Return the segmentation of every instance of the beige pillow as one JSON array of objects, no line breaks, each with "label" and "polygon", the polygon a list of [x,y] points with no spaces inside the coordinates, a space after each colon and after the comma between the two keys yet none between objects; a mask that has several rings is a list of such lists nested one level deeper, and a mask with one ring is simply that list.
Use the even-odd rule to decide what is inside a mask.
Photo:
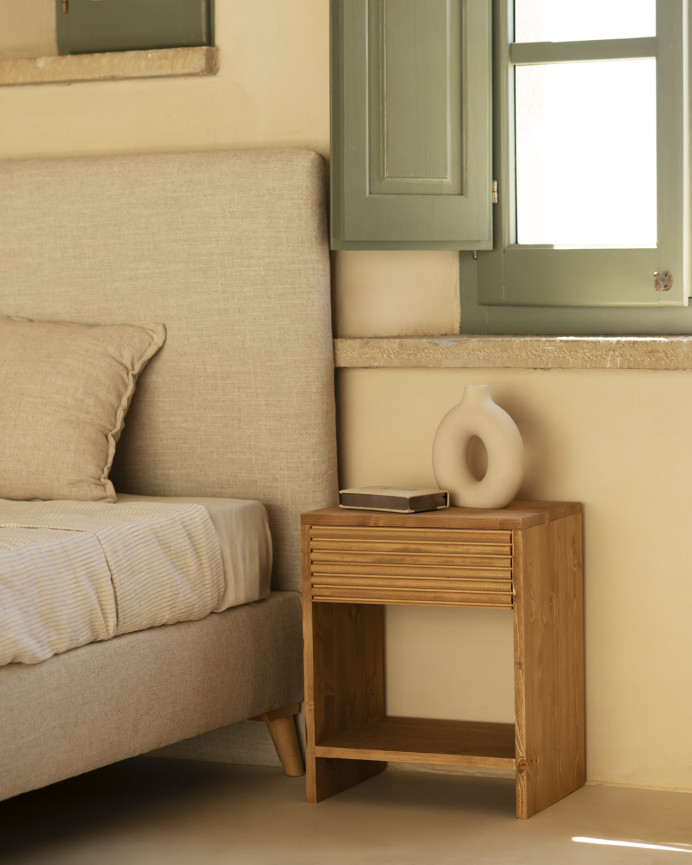
[{"label": "beige pillow", "polygon": [[0,316],[0,498],[28,500],[32,499],[115,500],[115,492],[108,474],[138,376],[148,361],[162,347],[166,335],[164,326],[92,325],[40,321]]}]

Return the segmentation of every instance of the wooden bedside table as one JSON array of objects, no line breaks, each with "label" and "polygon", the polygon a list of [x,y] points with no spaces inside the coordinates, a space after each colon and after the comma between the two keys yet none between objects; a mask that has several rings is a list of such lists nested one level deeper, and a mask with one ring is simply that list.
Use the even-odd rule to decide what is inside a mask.
[{"label": "wooden bedside table", "polygon": [[[501,511],[455,508],[412,515],[332,508],[302,514],[303,597],[307,743],[307,796],[310,803],[319,801],[380,772],[392,761],[472,767],[511,768],[516,772],[516,815],[525,819],[585,784],[583,603],[581,506],[577,503],[516,502]],[[428,605],[513,609],[515,724],[391,717],[386,715],[384,671],[384,606],[391,604]]]}]

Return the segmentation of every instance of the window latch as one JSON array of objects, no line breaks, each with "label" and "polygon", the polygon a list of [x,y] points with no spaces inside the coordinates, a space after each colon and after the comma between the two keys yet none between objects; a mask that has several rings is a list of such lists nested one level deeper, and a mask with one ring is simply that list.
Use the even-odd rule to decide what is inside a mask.
[{"label": "window latch", "polygon": [[673,284],[673,275],[668,271],[654,272],[654,287],[655,291],[670,291]]}]

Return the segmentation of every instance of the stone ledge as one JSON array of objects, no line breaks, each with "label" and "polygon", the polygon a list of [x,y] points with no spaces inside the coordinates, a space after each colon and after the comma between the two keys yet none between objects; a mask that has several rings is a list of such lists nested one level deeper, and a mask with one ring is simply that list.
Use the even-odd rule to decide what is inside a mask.
[{"label": "stone ledge", "polygon": [[583,369],[692,370],[692,336],[656,337],[562,337],[518,336],[431,336],[402,338],[338,338],[334,340],[335,361],[337,368],[455,368]]},{"label": "stone ledge", "polygon": [[207,76],[216,74],[218,67],[218,49],[210,46],[99,53],[91,54],[9,59],[0,61],[0,85],[20,85],[68,83],[139,78],[197,76]]}]

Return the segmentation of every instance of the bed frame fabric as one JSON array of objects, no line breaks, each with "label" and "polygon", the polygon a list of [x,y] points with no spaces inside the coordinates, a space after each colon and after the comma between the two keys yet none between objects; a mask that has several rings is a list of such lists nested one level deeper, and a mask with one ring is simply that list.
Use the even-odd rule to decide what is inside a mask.
[{"label": "bed frame fabric", "polygon": [[302,645],[295,623],[300,611],[299,595],[291,592],[275,592],[267,601],[245,605],[201,620],[138,632],[77,649],[35,665],[12,664],[1,671],[2,725],[0,799],[183,739],[296,702],[302,695],[301,659]]},{"label": "bed frame fabric", "polygon": [[247,151],[70,158],[0,162],[0,313],[40,319],[100,323],[165,323],[167,342],[141,376],[118,449],[112,475],[117,491],[139,494],[216,496],[260,499],[267,507],[274,544],[272,598],[193,623],[160,628],[77,649],[32,668],[14,664],[0,670],[0,798],[246,718],[270,712],[302,698],[300,615],[297,593],[300,587],[299,512],[335,502],[337,487],[325,168],[322,158],[308,150]]},{"label": "bed frame fabric", "polygon": [[326,237],[324,160],[307,151],[262,150],[0,162],[0,309],[4,314],[90,323],[165,323],[167,341],[139,381],[117,452],[112,476],[117,491],[137,494],[227,496],[262,500],[270,513],[276,556],[274,588],[300,590],[299,535],[295,529],[295,515],[309,503],[333,497],[336,485],[329,257]]}]

